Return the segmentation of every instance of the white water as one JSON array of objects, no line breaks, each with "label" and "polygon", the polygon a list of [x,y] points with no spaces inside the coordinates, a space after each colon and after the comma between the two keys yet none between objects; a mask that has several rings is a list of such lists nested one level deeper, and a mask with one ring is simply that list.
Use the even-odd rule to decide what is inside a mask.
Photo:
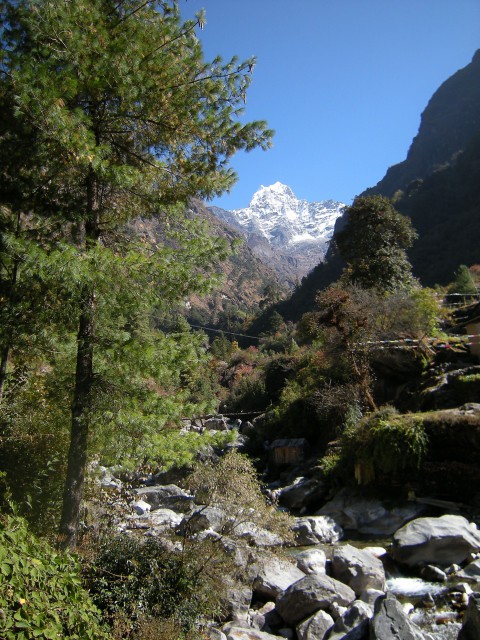
[{"label": "white water", "polygon": [[446,587],[443,584],[427,582],[419,578],[409,577],[392,577],[387,580],[387,590],[398,596],[409,598],[419,598],[423,596],[431,595],[432,596],[439,595],[447,591]]}]

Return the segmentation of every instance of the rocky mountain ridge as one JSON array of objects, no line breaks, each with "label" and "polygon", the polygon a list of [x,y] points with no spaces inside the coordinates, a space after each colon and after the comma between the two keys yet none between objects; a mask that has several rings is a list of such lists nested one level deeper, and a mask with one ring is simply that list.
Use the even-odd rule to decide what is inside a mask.
[{"label": "rocky mountain ridge", "polygon": [[363,195],[381,194],[391,198],[398,191],[410,190],[414,187],[419,187],[418,182],[438,171],[455,164],[459,154],[463,152],[480,129],[480,48],[474,55],[471,62],[448,78],[433,94],[422,114],[418,133],[413,140],[405,160],[389,168],[384,176],[377,185],[365,191]]},{"label": "rocky mountain ridge", "polygon": [[269,186],[263,186],[254,194],[248,207],[229,211],[216,207],[209,208],[214,215],[234,228],[246,237],[248,245],[256,257],[276,271],[282,281],[292,285],[302,278],[315,266],[323,260],[333,233],[336,220],[342,215],[345,205],[337,201],[327,200],[312,202],[297,198],[290,187],[279,182]]}]

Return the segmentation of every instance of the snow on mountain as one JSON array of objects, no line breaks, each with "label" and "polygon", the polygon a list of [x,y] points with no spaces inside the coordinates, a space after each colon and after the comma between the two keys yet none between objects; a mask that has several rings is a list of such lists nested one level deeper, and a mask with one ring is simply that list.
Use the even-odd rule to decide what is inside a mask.
[{"label": "snow on mountain", "polygon": [[[249,245],[259,258],[275,268],[283,280],[291,282],[302,277],[324,258],[330,240],[333,234],[335,222],[343,212],[345,205],[337,201],[329,200],[310,202],[298,199],[290,188],[279,182],[269,186],[263,186],[254,194],[248,207],[230,211],[212,207],[211,211],[218,217],[240,231],[247,237]],[[285,273],[285,264],[288,264],[288,273]]]}]

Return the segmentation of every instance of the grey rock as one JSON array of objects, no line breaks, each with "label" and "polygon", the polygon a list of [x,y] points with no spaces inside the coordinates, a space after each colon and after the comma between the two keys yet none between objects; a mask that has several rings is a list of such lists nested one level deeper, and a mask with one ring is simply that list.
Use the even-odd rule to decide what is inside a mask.
[{"label": "grey rock", "polygon": [[298,640],[323,640],[328,632],[333,628],[334,622],[333,617],[323,610],[319,610],[319,611],[296,627],[296,629]]},{"label": "grey rock", "polygon": [[335,621],[333,628],[328,636],[328,640],[362,640],[368,636],[369,621],[373,616],[373,611],[371,607],[361,600],[357,600],[350,606],[344,614]]},{"label": "grey rock", "polygon": [[464,567],[464,568],[457,572],[456,577],[466,580],[470,582],[480,582],[480,560],[475,560]]},{"label": "grey rock", "polygon": [[113,489],[120,490],[124,484],[113,474],[113,470],[100,465],[93,467],[98,475],[97,477],[97,481],[100,486],[105,489]]},{"label": "grey rock", "polygon": [[468,606],[465,612],[461,628],[458,636],[458,640],[480,640],[480,594],[472,594],[469,598]]},{"label": "grey rock", "polygon": [[336,542],[343,537],[343,530],[333,519],[327,516],[309,516],[305,517],[300,517],[295,519],[292,529],[295,534],[295,541],[298,546],[302,546],[315,545],[321,543],[332,543]]},{"label": "grey rock", "polygon": [[314,548],[310,548],[295,555],[298,568],[306,574],[316,573],[322,575],[326,575],[326,554],[322,549]]},{"label": "grey rock", "polygon": [[351,587],[355,592],[358,597],[369,588],[381,590],[385,590],[385,573],[382,561],[370,553],[347,544],[343,546],[335,546],[332,557],[332,569],[333,577]]},{"label": "grey rock", "polygon": [[130,505],[137,515],[143,515],[151,511],[151,505],[146,502],[147,501],[141,500],[137,500]]},{"label": "grey rock", "polygon": [[379,598],[375,604],[374,617],[370,622],[369,635],[369,640],[425,640],[430,636],[425,636],[415,624],[411,622],[403,610],[400,604],[393,595],[388,594],[383,598]]},{"label": "grey rock", "polygon": [[427,565],[420,570],[420,576],[427,581],[434,582],[445,582],[447,579],[447,574],[438,567],[431,565]]},{"label": "grey rock", "polygon": [[227,638],[223,632],[218,629],[214,628],[210,628],[207,632],[207,636],[208,640],[227,640]]},{"label": "grey rock", "polygon": [[380,559],[385,557],[387,555],[387,551],[384,547],[376,546],[366,546],[368,547],[363,547],[363,550],[367,552]]},{"label": "grey rock", "polygon": [[469,596],[472,594],[472,590],[469,584],[467,583],[460,583],[456,585],[455,586],[455,590],[463,594],[465,594]]},{"label": "grey rock", "polygon": [[369,605],[373,607],[377,599],[381,597],[385,596],[385,592],[380,590],[374,589],[368,589],[360,595],[360,599]]},{"label": "grey rock", "polygon": [[148,519],[154,528],[160,527],[171,528],[176,527],[181,523],[182,517],[171,509],[158,509],[149,513]]},{"label": "grey rock", "polygon": [[284,621],[289,625],[295,625],[316,612],[320,609],[327,609],[334,603],[343,606],[349,605],[355,598],[355,594],[350,587],[328,576],[313,574],[305,577],[291,585],[277,600],[276,609]]},{"label": "grey rock", "polygon": [[466,518],[456,515],[445,515],[437,518],[431,517],[419,518],[409,523],[397,531],[393,537],[393,545],[390,550],[392,557],[397,561],[412,566],[423,564],[447,565],[463,562],[470,552],[480,550],[480,534],[474,523],[469,523]]},{"label": "grey rock", "polygon": [[224,530],[228,522],[225,512],[220,507],[206,506],[200,506],[191,513],[184,516],[180,524],[179,531],[180,534],[192,535],[208,529],[218,532]]},{"label": "grey rock", "polygon": [[410,520],[417,517],[425,511],[425,506],[412,502],[406,502],[390,507],[386,505],[377,499],[364,497],[347,489],[342,489],[333,499],[325,504],[316,514],[321,515],[326,515],[331,517],[344,529],[354,530],[362,533],[376,535],[391,535],[400,527]]},{"label": "grey rock", "polygon": [[212,418],[206,419],[203,425],[205,429],[217,431],[225,431],[229,429],[229,426],[225,418],[221,417],[216,417]]},{"label": "grey rock", "polygon": [[267,530],[251,522],[245,522],[233,527],[235,535],[244,540],[249,544],[258,547],[276,547],[284,545],[284,540],[277,534]]},{"label": "grey rock", "polygon": [[223,536],[214,532],[206,532],[204,535],[216,540],[216,543],[220,545],[236,567],[240,570],[240,574],[246,578],[249,582],[253,581],[257,574],[257,562],[258,552],[239,540],[234,540],[226,536]]},{"label": "grey rock", "polygon": [[268,615],[275,609],[275,604],[272,600],[264,604],[264,606],[259,609],[255,610],[251,610],[249,613],[252,627],[259,630],[268,631],[267,627],[269,618],[272,617]]},{"label": "grey rock", "polygon": [[[248,585],[240,583],[232,578],[228,578],[229,585],[224,590],[222,595],[223,607],[229,619],[233,621],[232,624],[239,626],[248,626],[250,604],[252,599],[252,590]],[[225,629],[221,630],[226,633]]]},{"label": "grey rock", "polygon": [[159,508],[168,508],[179,512],[186,513],[192,508],[194,499],[190,494],[186,492],[176,485],[171,484],[167,485],[157,485],[139,488],[135,491],[138,498],[150,504],[152,511]]},{"label": "grey rock", "polygon": [[277,493],[279,504],[293,510],[299,510],[316,502],[324,496],[326,491],[324,483],[317,479],[311,478],[299,477],[290,485],[281,489]]},{"label": "grey rock", "polygon": [[271,634],[251,628],[249,629],[238,627],[232,627],[226,634],[227,640],[278,640],[279,636],[275,636]]},{"label": "grey rock", "polygon": [[253,590],[254,594],[263,598],[270,598],[274,600],[293,583],[305,577],[305,573],[286,560],[273,556],[263,556],[259,562],[258,574],[253,582]]}]

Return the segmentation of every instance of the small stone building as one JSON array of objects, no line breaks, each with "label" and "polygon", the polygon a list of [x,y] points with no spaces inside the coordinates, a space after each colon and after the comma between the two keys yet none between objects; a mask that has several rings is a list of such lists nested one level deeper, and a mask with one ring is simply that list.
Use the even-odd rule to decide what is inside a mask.
[{"label": "small stone building", "polygon": [[270,444],[269,451],[269,456],[270,464],[277,466],[286,465],[294,465],[304,461],[307,445],[307,441],[303,438],[297,438],[295,439],[279,439],[275,440]]}]

